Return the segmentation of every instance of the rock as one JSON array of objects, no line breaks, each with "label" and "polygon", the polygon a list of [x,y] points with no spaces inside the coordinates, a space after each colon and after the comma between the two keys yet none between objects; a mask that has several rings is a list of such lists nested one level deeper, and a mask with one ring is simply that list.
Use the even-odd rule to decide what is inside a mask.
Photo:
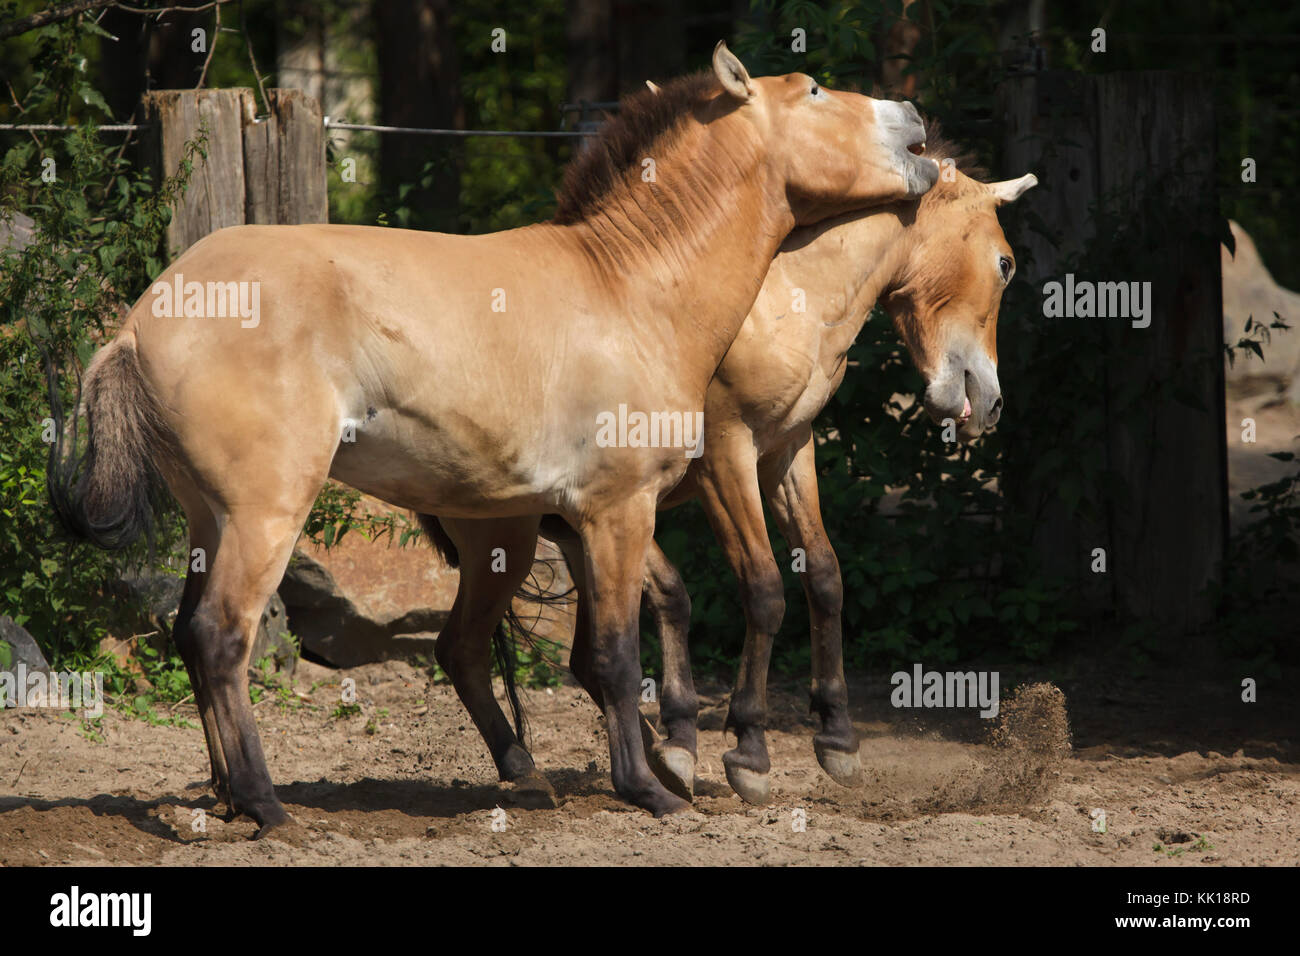
[{"label": "rock", "polygon": [[50,667],[34,638],[22,627],[7,616],[0,616],[0,642],[4,643],[6,649],[0,650],[0,669],[13,671],[21,662],[28,672],[38,671],[49,672]]},{"label": "rock", "polygon": [[0,256],[21,251],[33,241],[35,232],[35,224],[33,219],[20,212],[16,212],[11,216],[0,220]]},{"label": "rock", "polygon": [[278,592],[286,607],[291,628],[305,649],[337,667],[350,667],[370,662],[433,655],[434,633],[442,628],[447,618],[447,611],[423,607],[410,610],[394,617],[379,614],[354,602],[339,586],[324,565],[302,551],[295,551]]},{"label": "rock", "polygon": [[1225,374],[1230,384],[1239,384],[1249,379],[1267,379],[1278,389],[1285,391],[1293,404],[1300,404],[1300,295],[1279,286],[1266,268],[1252,239],[1237,222],[1229,222],[1235,242],[1235,254],[1230,254],[1226,246],[1221,247],[1222,286],[1225,342],[1234,346],[1243,336],[1247,317],[1266,326],[1273,323],[1275,311],[1291,329],[1270,329],[1270,341],[1262,343],[1263,361],[1253,354],[1238,352],[1232,365],[1226,367]]},{"label": "rock", "polygon": [[295,671],[298,659],[298,646],[290,632],[287,610],[279,593],[273,593],[262,616],[250,658],[250,675],[256,675],[260,669],[260,662],[269,657],[271,667],[274,671],[291,676]]}]

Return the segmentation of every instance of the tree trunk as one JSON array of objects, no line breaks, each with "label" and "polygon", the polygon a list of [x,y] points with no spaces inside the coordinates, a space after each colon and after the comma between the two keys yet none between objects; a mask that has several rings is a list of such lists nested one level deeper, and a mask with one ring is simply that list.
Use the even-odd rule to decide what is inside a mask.
[{"label": "tree trunk", "polygon": [[[377,0],[375,5],[380,73],[380,124],[385,125],[432,128],[463,128],[464,118],[459,89],[459,63],[451,36],[451,0]],[[456,230],[460,184],[459,144],[448,137],[382,133],[380,172],[384,191],[395,200],[401,185],[408,184],[413,187],[399,203],[412,211],[411,225],[445,231]]]}]

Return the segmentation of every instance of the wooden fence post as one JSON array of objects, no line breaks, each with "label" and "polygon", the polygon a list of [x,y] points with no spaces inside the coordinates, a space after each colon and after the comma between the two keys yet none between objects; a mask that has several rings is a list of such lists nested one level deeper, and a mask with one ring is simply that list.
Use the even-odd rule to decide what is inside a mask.
[{"label": "wooden fence post", "polygon": [[[1102,276],[1107,281],[1151,281],[1151,325],[1142,329],[1116,318],[1063,320],[1105,323],[1106,369],[1079,369],[1096,379],[1105,412],[1105,450],[1110,471],[1124,479],[1106,514],[1089,526],[1056,500],[1045,509],[1036,535],[1035,556],[1040,565],[1067,577],[1090,599],[1103,597],[1116,608],[1171,634],[1186,634],[1210,622],[1216,610],[1206,588],[1220,579],[1227,541],[1227,482],[1215,125],[1212,90],[1205,76],[1152,71],[1087,75],[1045,72],[1007,80],[998,93],[1004,125],[1003,160],[1007,169],[1036,171],[1042,185],[1020,202],[1056,232],[1055,238],[1030,233],[1011,237],[1013,247],[1033,255],[1026,276],[1040,293],[1046,281],[1063,281],[1066,261],[1098,238],[1091,208],[1099,210],[1134,236],[1133,260],[1151,263],[1144,274]],[[1144,202],[1158,195],[1172,202],[1185,226],[1173,233],[1143,215]],[[1176,381],[1191,387],[1157,390],[1135,406],[1123,399],[1135,387]],[[1089,554],[1097,546],[1107,549],[1107,575],[1091,574]]]},{"label": "wooden fence post", "polygon": [[243,154],[246,195],[246,222],[264,224],[324,223],[328,215],[323,117],[319,104],[299,90],[274,89],[267,91],[271,115],[257,122],[246,112],[243,130]]},{"label": "wooden fence post", "polygon": [[195,137],[202,125],[208,131],[207,158],[196,157],[188,188],[176,203],[166,237],[168,254],[175,257],[215,229],[245,223],[245,190],[242,136],[242,111],[247,89],[219,89],[211,90],[165,90],[146,93],[143,99],[145,122],[151,126],[145,145],[145,156],[160,179],[176,172],[187,143]]},{"label": "wooden fence post", "polygon": [[319,105],[297,90],[268,90],[270,116],[256,120],[256,100],[250,88],[210,90],[167,90],[147,93],[144,98],[144,119],[151,128],[145,140],[145,155],[160,178],[176,171],[186,145],[204,125],[208,129],[207,158],[196,157],[188,189],[177,202],[167,234],[168,253],[175,257],[215,229],[246,223],[287,224],[328,221],[323,123]]}]

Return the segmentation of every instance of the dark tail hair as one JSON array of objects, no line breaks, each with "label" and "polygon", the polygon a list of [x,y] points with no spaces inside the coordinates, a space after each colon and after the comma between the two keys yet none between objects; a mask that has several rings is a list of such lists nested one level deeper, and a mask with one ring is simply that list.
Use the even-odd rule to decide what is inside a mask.
[{"label": "dark tail hair", "polygon": [[[123,550],[143,534],[152,538],[155,513],[165,487],[156,467],[157,459],[174,447],[174,440],[140,368],[133,334],[121,335],[97,354],[78,386],[77,404],[70,422],[65,422],[56,365],[48,349],[41,346],[56,437],[49,450],[46,479],[49,501],[61,526],[73,537],[109,550]],[[83,409],[88,425],[85,449],[79,449],[78,423]]]},{"label": "dark tail hair", "polygon": [[528,722],[523,703],[518,694],[516,675],[518,664],[517,644],[518,636],[528,634],[527,630],[512,608],[507,610],[505,620],[498,623],[493,633],[493,648],[498,666],[502,674],[507,698],[513,717],[517,738],[523,743],[526,738]]}]

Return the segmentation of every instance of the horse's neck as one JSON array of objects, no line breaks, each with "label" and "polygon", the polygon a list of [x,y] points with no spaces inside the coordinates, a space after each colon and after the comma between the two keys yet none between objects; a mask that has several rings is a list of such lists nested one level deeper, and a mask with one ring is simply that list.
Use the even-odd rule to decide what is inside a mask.
[{"label": "horse's neck", "polygon": [[834,220],[814,234],[802,237],[798,231],[788,240],[779,260],[791,281],[804,287],[808,303],[820,307],[825,351],[847,351],[869,317],[872,308],[884,290],[895,281],[906,260],[911,243],[911,218],[907,209],[895,206],[871,213],[859,214]]},{"label": "horse's neck", "polygon": [[767,176],[761,153],[754,140],[728,146],[718,139],[722,132],[697,130],[678,141],[670,154],[657,160],[658,190],[635,182],[612,195],[598,212],[566,230],[602,275],[622,307],[648,334],[676,340],[711,375],[740,329],[777,249],[795,222],[783,189]]}]

